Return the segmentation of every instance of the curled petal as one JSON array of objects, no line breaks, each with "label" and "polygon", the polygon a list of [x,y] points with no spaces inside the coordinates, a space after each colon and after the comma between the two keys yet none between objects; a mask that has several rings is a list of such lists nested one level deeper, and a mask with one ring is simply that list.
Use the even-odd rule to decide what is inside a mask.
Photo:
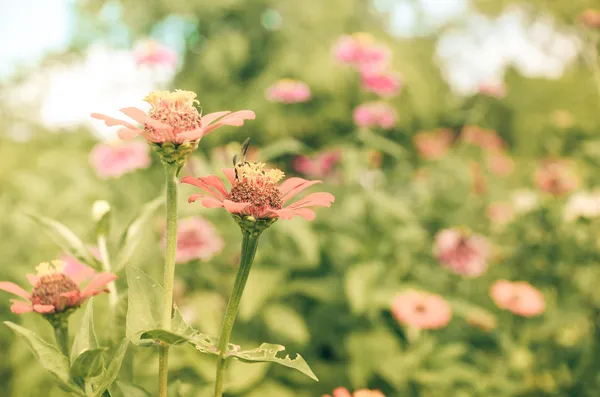
[{"label": "curled petal", "polygon": [[184,183],[193,185],[200,188],[211,195],[212,196],[220,200],[224,198],[225,196],[220,192],[212,189],[200,179],[189,176],[185,176],[187,177],[182,178],[181,182]]},{"label": "curled petal", "polygon": [[332,202],[334,202],[335,198],[332,194],[323,192],[319,192],[317,193],[313,193],[309,195],[290,205],[289,208],[292,208],[296,209],[314,206],[319,206],[330,207]]},{"label": "curled petal", "polygon": [[232,168],[223,168],[222,171],[226,177],[228,181],[232,184],[235,182],[235,170]]},{"label": "curled petal", "polygon": [[243,211],[243,210],[251,204],[247,203],[237,203],[230,200],[223,200],[223,205],[228,212],[233,213],[239,213]]},{"label": "curled petal", "polygon": [[311,186],[322,182],[318,180],[313,181],[309,181],[301,178],[290,178],[283,183],[280,187],[280,191],[282,192],[282,198],[284,203],[291,199],[295,195]]},{"label": "curled petal", "polygon": [[31,304],[32,303],[15,300],[11,300],[12,304],[10,309],[13,313],[17,314],[21,314],[34,311],[33,310],[33,308]]},{"label": "curled petal", "polygon": [[141,124],[146,125],[159,130],[168,130],[172,129],[172,127],[159,121],[155,120],[151,118],[143,111],[137,108],[133,107],[128,107],[120,109],[121,112],[135,120]]},{"label": "curled petal", "polygon": [[201,121],[203,126],[207,126],[209,125],[216,120],[226,115],[231,113],[231,111],[221,111],[219,112],[215,112],[202,116]]},{"label": "curled petal", "polygon": [[65,304],[63,308],[67,306],[72,306],[76,305],[79,301],[80,299],[80,295],[78,291],[72,291],[60,294],[60,297],[64,299],[65,300]]},{"label": "curled petal", "polygon": [[128,140],[134,138],[139,134],[140,134],[141,130],[138,129],[122,128],[117,131],[117,133],[118,137],[123,140]]},{"label": "curled petal", "polygon": [[212,197],[204,197],[201,202],[201,205],[205,207],[206,208],[219,208],[224,207],[224,202],[220,200],[216,199]]},{"label": "curled petal", "polygon": [[204,136],[211,132],[215,129],[220,127],[224,125],[237,126],[242,126],[245,120],[252,119],[256,118],[254,112],[248,110],[244,110],[229,114],[218,121],[204,128]]},{"label": "curled petal", "polygon": [[36,285],[39,280],[39,276],[32,274],[27,274],[26,277],[31,285],[34,286]]},{"label": "curled petal", "polygon": [[185,141],[194,141],[202,138],[204,134],[204,130],[203,128],[199,128],[193,130],[179,133],[177,136],[178,141],[182,142]]},{"label": "curled petal", "polygon": [[52,313],[55,311],[55,307],[52,305],[46,305],[37,304],[33,305],[33,311],[34,311],[41,314]]},{"label": "curled petal", "polygon": [[200,199],[205,197],[204,194],[200,193],[198,193],[190,195],[188,199],[188,203],[192,203]]},{"label": "curled petal", "polygon": [[120,125],[132,130],[138,130],[140,129],[135,126],[125,121],[121,120],[105,115],[97,113],[93,113],[92,112],[91,117],[96,119],[103,120],[107,126],[111,127],[114,126]]},{"label": "curled petal", "polygon": [[15,295],[23,298],[28,300],[32,297],[29,293],[19,286],[11,282],[0,282],[0,290],[5,290],[3,291],[9,292]]},{"label": "curled petal", "polygon": [[293,210],[294,215],[301,217],[309,221],[311,221],[315,219],[316,218],[316,214],[314,210],[307,208],[300,208],[302,209],[297,209]]},{"label": "curled petal", "polygon": [[207,185],[215,189],[224,196],[227,196],[228,194],[223,183],[220,178],[214,175],[209,175],[211,176],[197,178]]},{"label": "curled petal", "polygon": [[86,287],[82,290],[81,294],[82,298],[90,297],[98,294],[104,291],[106,284],[107,284],[115,280],[118,277],[112,273],[104,273],[100,273],[96,275]]}]

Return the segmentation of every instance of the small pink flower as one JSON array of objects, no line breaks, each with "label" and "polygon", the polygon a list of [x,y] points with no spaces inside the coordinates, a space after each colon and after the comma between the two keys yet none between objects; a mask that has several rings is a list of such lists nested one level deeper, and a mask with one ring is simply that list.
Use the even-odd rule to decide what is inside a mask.
[{"label": "small pink flower", "polygon": [[[12,304],[11,309],[13,313],[20,314],[33,311],[42,314],[50,314],[63,312],[81,305],[89,298],[106,291],[106,285],[118,277],[113,273],[96,273],[88,268],[82,268],[78,266],[67,267],[63,261],[42,262],[37,268],[37,275],[28,274],[27,278],[33,287],[31,294],[12,282],[0,282],[0,289],[11,293],[26,300],[11,300]],[[83,285],[86,280],[90,280],[84,288]]]},{"label": "small pink flower", "polygon": [[428,132],[420,132],[413,137],[413,143],[421,157],[428,160],[438,160],[445,156],[454,139],[452,131],[449,129],[441,128]]},{"label": "small pink flower", "polygon": [[497,225],[502,226],[507,224],[511,222],[514,218],[514,211],[512,206],[509,203],[497,202],[489,205],[487,209],[487,215],[491,222]]},{"label": "small pink flower", "polygon": [[468,277],[475,277],[479,276],[485,272],[488,266],[489,248],[488,243],[485,238],[479,235],[470,233],[465,230],[456,228],[443,230],[436,235],[434,251],[435,255],[440,263],[444,266],[452,270],[456,273]]},{"label": "small pink flower", "polygon": [[181,182],[197,186],[205,192],[191,195],[188,200],[190,203],[200,199],[203,206],[207,208],[224,208],[231,213],[252,216],[257,219],[266,219],[275,218],[290,219],[294,216],[299,216],[308,220],[313,220],[317,214],[310,207],[321,206],[330,207],[335,197],[329,193],[312,193],[296,202],[285,207],[282,206],[298,193],[321,181],[310,181],[300,178],[290,178],[279,185],[278,183],[283,177],[283,172],[277,169],[265,170],[263,163],[252,163],[246,162],[236,165],[235,169],[223,169],[224,174],[233,187],[228,191],[219,177],[213,175],[199,178],[184,177]]},{"label": "small pink flower", "polygon": [[308,101],[311,97],[311,91],[307,84],[298,80],[288,79],[282,79],[277,82],[267,89],[266,94],[267,99],[273,102],[278,102],[288,104],[304,102]]},{"label": "small pink flower", "polygon": [[587,9],[582,13],[580,14],[579,19],[582,24],[590,28],[596,28],[596,29],[600,28],[600,10],[591,9]]},{"label": "small pink flower", "polygon": [[310,177],[319,178],[324,178],[332,174],[333,169],[340,159],[340,151],[329,151],[320,153],[313,157],[303,156],[297,156],[293,159],[292,164],[293,169],[299,173]]},{"label": "small pink flower", "polygon": [[141,142],[120,142],[116,143],[98,143],[92,150],[90,154],[90,161],[92,165],[99,177],[104,179],[111,178],[118,178],[124,174],[140,169],[148,168],[151,162],[148,145]]},{"label": "small pink flower", "polygon": [[388,47],[378,44],[370,33],[356,33],[349,36],[342,36],[338,41],[334,47],[333,52],[335,58],[342,63],[358,66],[368,64],[388,64],[391,53]]},{"label": "small pink flower", "polygon": [[[177,233],[177,240],[176,263],[182,264],[187,263],[195,259],[205,260],[209,259],[222,250],[224,243],[222,239],[211,223],[199,217],[195,217],[180,220]],[[163,247],[167,242],[163,236]]]},{"label": "small pink flower", "polygon": [[545,300],[543,294],[538,290],[526,282],[512,282],[505,280],[499,280],[494,283],[490,290],[490,296],[497,306],[502,309],[508,310],[517,315],[525,317],[532,317],[542,314],[545,310]]},{"label": "small pink flower", "polygon": [[[352,395],[347,388],[340,387],[333,390],[333,397],[386,397],[381,391],[377,390],[360,389],[355,391]],[[327,394],[322,397],[330,397],[332,396]]]},{"label": "small pink flower", "polygon": [[450,306],[441,296],[424,292],[420,292],[411,290],[400,294],[394,298],[391,309],[393,315],[401,324],[420,329],[438,329],[444,327],[451,321],[452,313]]},{"label": "small pink flower", "polygon": [[501,98],[505,97],[506,93],[506,89],[505,85],[501,82],[489,82],[480,84],[479,89],[479,93],[482,95],[488,96],[496,98]]},{"label": "small pink flower", "polygon": [[177,53],[170,48],[154,40],[149,39],[138,42],[133,51],[133,55],[136,63],[138,66],[143,65],[148,65],[153,66],[158,65],[165,66],[175,69],[177,66],[179,61]]},{"label": "small pink flower", "polygon": [[130,107],[120,109],[120,111],[142,125],[140,128],[128,122],[116,119],[106,115],[95,113],[90,114],[94,118],[103,120],[107,126],[125,126],[119,132],[119,138],[124,139],[130,139],[138,135],[143,136],[147,141],[160,144],[167,142],[178,144],[185,142],[199,140],[214,130],[224,125],[237,126],[242,126],[245,120],[255,119],[254,111],[246,110],[234,112],[226,111],[216,112],[201,116],[195,106],[197,102],[195,93],[188,91],[177,90],[173,92],[161,91],[151,93],[143,99],[151,105],[151,109],[148,114],[138,108]]},{"label": "small pink flower", "polygon": [[384,129],[392,129],[397,123],[398,116],[396,110],[390,105],[384,102],[377,101],[375,102],[370,102],[364,103],[356,107],[353,114],[354,122],[360,127],[367,128],[378,127]]},{"label": "small pink flower", "polygon": [[541,162],[535,174],[534,179],[537,186],[542,190],[556,196],[563,196],[576,189],[579,185],[579,179],[575,174],[571,165],[567,160],[561,159],[549,159]]},{"label": "small pink flower", "polygon": [[483,129],[477,126],[465,126],[462,131],[461,138],[464,142],[481,148],[482,149],[490,151],[498,151],[502,150],[504,143],[501,137],[497,135],[496,131]]},{"label": "small pink flower", "polygon": [[507,154],[501,150],[493,150],[488,152],[487,159],[487,166],[491,173],[498,176],[504,177],[509,175],[513,172],[515,165],[514,160]]},{"label": "small pink flower", "polygon": [[401,78],[398,74],[379,67],[365,67],[361,69],[361,74],[363,89],[368,92],[372,92],[382,97],[392,97],[398,95],[402,86]]}]

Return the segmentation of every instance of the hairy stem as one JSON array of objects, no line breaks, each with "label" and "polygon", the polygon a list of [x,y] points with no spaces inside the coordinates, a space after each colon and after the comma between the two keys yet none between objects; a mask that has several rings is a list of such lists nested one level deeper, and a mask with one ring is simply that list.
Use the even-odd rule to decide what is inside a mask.
[{"label": "hairy stem", "polygon": [[59,349],[66,357],[70,357],[69,338],[68,327],[68,323],[64,322],[59,324],[54,325],[54,332],[56,341]]}]

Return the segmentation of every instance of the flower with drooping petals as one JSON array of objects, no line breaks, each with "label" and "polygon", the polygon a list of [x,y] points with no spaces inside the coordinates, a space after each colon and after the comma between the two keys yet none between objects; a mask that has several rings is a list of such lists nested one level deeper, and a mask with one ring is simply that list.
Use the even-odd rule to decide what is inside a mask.
[{"label": "flower with drooping petals", "polygon": [[475,234],[463,229],[456,228],[443,230],[436,235],[435,240],[434,254],[442,265],[452,270],[456,273],[468,277],[475,277],[479,276],[485,272],[488,266],[489,251],[490,251],[487,240],[482,236]]},{"label": "flower with drooping petals", "polygon": [[510,175],[514,169],[515,165],[514,160],[505,152],[501,150],[493,150],[488,152],[487,159],[487,166],[491,173],[498,176],[504,177]]},{"label": "flower with drooping petals", "polygon": [[[333,397],[386,397],[381,391],[377,390],[362,389],[354,391],[354,394],[351,394],[348,389],[343,387],[338,387],[333,392]],[[332,397],[327,394],[322,397]]]},{"label": "flower with drooping petals", "polygon": [[104,179],[113,178],[118,178],[124,174],[140,169],[148,168],[151,162],[148,145],[141,142],[117,142],[113,143],[98,143],[92,150],[90,154],[90,161],[94,169],[99,177]]},{"label": "flower with drooping petals", "polygon": [[581,218],[591,219],[600,216],[600,194],[599,190],[594,192],[578,192],[569,197],[569,199],[565,205],[564,210],[564,219],[569,222]]},{"label": "flower with drooping petals", "polygon": [[176,68],[179,60],[176,52],[172,49],[154,40],[148,39],[147,40],[143,40],[137,43],[133,50],[133,54],[135,61],[138,66],[144,65],[157,66],[155,65],[166,66],[172,68]]},{"label": "flower with drooping petals", "polygon": [[579,180],[574,172],[571,164],[567,161],[562,159],[543,160],[536,172],[534,177],[536,185],[542,190],[556,196],[562,196],[567,194],[576,189],[579,185]]},{"label": "flower with drooping petals", "polygon": [[[176,263],[182,264],[187,263],[195,259],[205,260],[209,259],[222,250],[224,243],[221,237],[212,224],[200,217],[195,217],[180,220],[177,233],[177,240]],[[166,242],[166,236],[163,240],[163,246],[165,246]]]},{"label": "flower with drooping petals", "polygon": [[413,143],[415,146],[419,155],[426,160],[437,160],[442,158],[446,154],[452,143],[454,138],[451,129],[441,128],[431,131],[418,132],[413,138]]},{"label": "flower with drooping petals", "polygon": [[487,209],[487,215],[491,222],[499,226],[503,226],[511,222],[514,218],[514,210],[511,204],[503,202],[497,202],[489,205]]},{"label": "flower with drooping petals", "polygon": [[543,294],[533,286],[526,282],[512,282],[505,280],[499,280],[494,283],[490,290],[490,296],[497,306],[502,309],[508,310],[517,315],[525,317],[532,317],[542,314],[545,310],[545,300]]},{"label": "flower with drooping petals", "polygon": [[245,162],[236,164],[235,169],[223,169],[224,174],[233,187],[228,191],[219,177],[213,175],[199,178],[184,177],[181,182],[197,186],[205,192],[191,195],[188,200],[190,203],[200,199],[203,206],[207,208],[222,207],[234,215],[251,217],[255,220],[269,220],[279,218],[290,219],[294,216],[299,216],[308,220],[314,220],[315,212],[310,207],[321,206],[330,207],[335,198],[329,193],[313,193],[284,208],[284,204],[301,191],[321,181],[310,181],[300,178],[290,178],[279,184],[284,176],[283,172],[277,169],[266,170],[264,163],[253,163]]},{"label": "flower with drooping petals", "polygon": [[139,135],[143,136],[147,141],[158,144],[169,142],[176,144],[197,141],[219,127],[226,125],[235,126],[242,126],[245,120],[254,119],[256,114],[249,110],[244,110],[235,112],[223,111],[208,114],[202,116],[194,105],[199,102],[195,98],[196,94],[190,91],[177,90],[173,92],[159,91],[151,93],[143,99],[151,105],[151,109],[148,114],[136,107],[128,107],[120,109],[122,113],[130,117],[142,125],[138,127],[128,122],[116,119],[106,115],[96,113],[92,113],[92,117],[104,121],[107,126],[115,126],[119,125],[125,127],[119,131],[119,138],[124,139],[129,139]]},{"label": "flower with drooping petals", "polygon": [[[37,275],[28,274],[27,278],[33,287],[31,294],[12,282],[0,282],[0,289],[14,294],[25,301],[13,299],[11,309],[13,313],[20,314],[28,312],[36,312],[42,314],[55,314],[62,313],[80,306],[89,298],[106,291],[106,285],[118,278],[114,273],[94,273],[90,276],[88,269],[74,268],[69,269],[64,262],[56,260],[42,263],[37,268]],[[83,285],[88,279],[90,280],[84,288]]]},{"label": "flower with drooping petals", "polygon": [[341,37],[335,45],[333,51],[334,57],[339,61],[343,63],[358,66],[366,64],[387,64],[390,58],[391,53],[388,47],[377,43],[372,35],[368,33],[359,32],[354,34]]},{"label": "flower with drooping petals", "polygon": [[340,151],[328,151],[320,153],[313,157],[303,156],[297,156],[293,159],[292,164],[293,169],[299,173],[310,177],[319,178],[324,178],[332,174],[333,169],[340,159]]},{"label": "flower with drooping petals", "polygon": [[477,126],[465,126],[462,131],[461,136],[462,141],[469,144],[480,147],[481,149],[493,151],[502,149],[504,145],[503,139],[493,130],[484,129]]},{"label": "flower with drooping petals", "polygon": [[382,97],[392,97],[398,95],[402,86],[401,78],[397,73],[378,67],[363,67],[361,71],[362,86],[365,91],[374,93]]},{"label": "flower with drooping petals", "polygon": [[579,15],[579,19],[582,24],[590,28],[600,28],[600,10],[592,9],[587,9]]},{"label": "flower with drooping petals", "polygon": [[367,128],[378,127],[384,129],[392,129],[397,123],[398,116],[396,110],[390,105],[384,102],[378,101],[373,102],[369,102],[361,104],[355,108],[353,114],[354,122],[360,127]]},{"label": "flower with drooping petals", "polygon": [[276,102],[288,104],[304,102],[308,101],[311,97],[311,91],[307,84],[299,80],[287,79],[282,79],[277,82],[267,89],[266,94],[267,99],[273,102]]},{"label": "flower with drooping petals", "polygon": [[400,294],[394,298],[391,307],[392,313],[396,320],[402,324],[419,329],[437,329],[445,327],[450,321],[452,316],[452,312],[450,306],[441,296],[425,292],[410,290]]}]

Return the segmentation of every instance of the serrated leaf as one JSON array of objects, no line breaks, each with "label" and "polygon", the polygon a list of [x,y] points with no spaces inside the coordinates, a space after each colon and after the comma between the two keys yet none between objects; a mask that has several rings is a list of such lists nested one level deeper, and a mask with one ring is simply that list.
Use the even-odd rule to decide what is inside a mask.
[{"label": "serrated leaf", "polygon": [[41,227],[61,249],[85,264],[94,268],[100,271],[100,264],[94,257],[87,247],[75,233],[65,225],[53,219],[41,216],[31,213],[25,213],[29,217]]},{"label": "serrated leaf", "polygon": [[118,258],[114,271],[119,272],[131,259],[142,241],[141,237],[142,233],[146,230],[146,226],[155,211],[164,203],[164,197],[159,197],[143,205],[140,211],[127,227],[121,239]]},{"label": "serrated leaf", "polygon": [[124,396],[129,397],[151,397],[151,394],[142,388],[138,386],[128,383],[117,380],[116,383],[117,386]]},{"label": "serrated leaf", "polygon": [[305,321],[297,312],[286,306],[278,304],[271,304],[263,312],[265,323],[271,331],[295,343],[304,344],[308,342],[310,335],[308,328]]},{"label": "serrated leaf", "polygon": [[101,374],[104,367],[104,360],[103,353],[108,349],[104,348],[94,348],[96,349],[84,350],[78,355],[71,365],[70,372],[73,377],[78,377],[86,379],[98,376]]},{"label": "serrated leaf", "polygon": [[61,386],[61,387],[78,396],[84,396],[83,392],[73,382],[70,375],[68,358],[63,355],[59,350],[42,339],[33,332],[10,321],[3,322],[25,341],[26,341],[29,347],[36,357],[38,361],[47,371],[51,373]]},{"label": "serrated leaf", "polygon": [[261,149],[260,157],[262,161],[268,161],[276,158],[286,154],[295,154],[301,152],[305,147],[303,143],[294,139],[288,138],[284,138],[286,139],[281,139]]},{"label": "serrated leaf", "polygon": [[72,347],[70,361],[74,362],[77,357],[84,351],[92,350],[98,348],[97,338],[95,333],[93,317],[93,299],[90,299],[86,305],[79,330],[76,335]]},{"label": "serrated leaf", "polygon": [[[259,348],[251,350],[241,351],[229,351],[227,354],[228,357],[235,357],[246,362],[271,362],[295,369],[310,377],[310,378],[318,382],[318,379],[300,354],[296,354],[296,358],[291,358],[289,354],[284,353],[286,348],[284,346],[275,344],[263,343]],[[286,356],[281,357],[282,353]]]},{"label": "serrated leaf", "polygon": [[101,376],[97,383],[97,388],[92,392],[92,397],[100,397],[116,379],[119,372],[129,344],[129,340],[124,338],[118,346],[117,346],[105,372]]}]

